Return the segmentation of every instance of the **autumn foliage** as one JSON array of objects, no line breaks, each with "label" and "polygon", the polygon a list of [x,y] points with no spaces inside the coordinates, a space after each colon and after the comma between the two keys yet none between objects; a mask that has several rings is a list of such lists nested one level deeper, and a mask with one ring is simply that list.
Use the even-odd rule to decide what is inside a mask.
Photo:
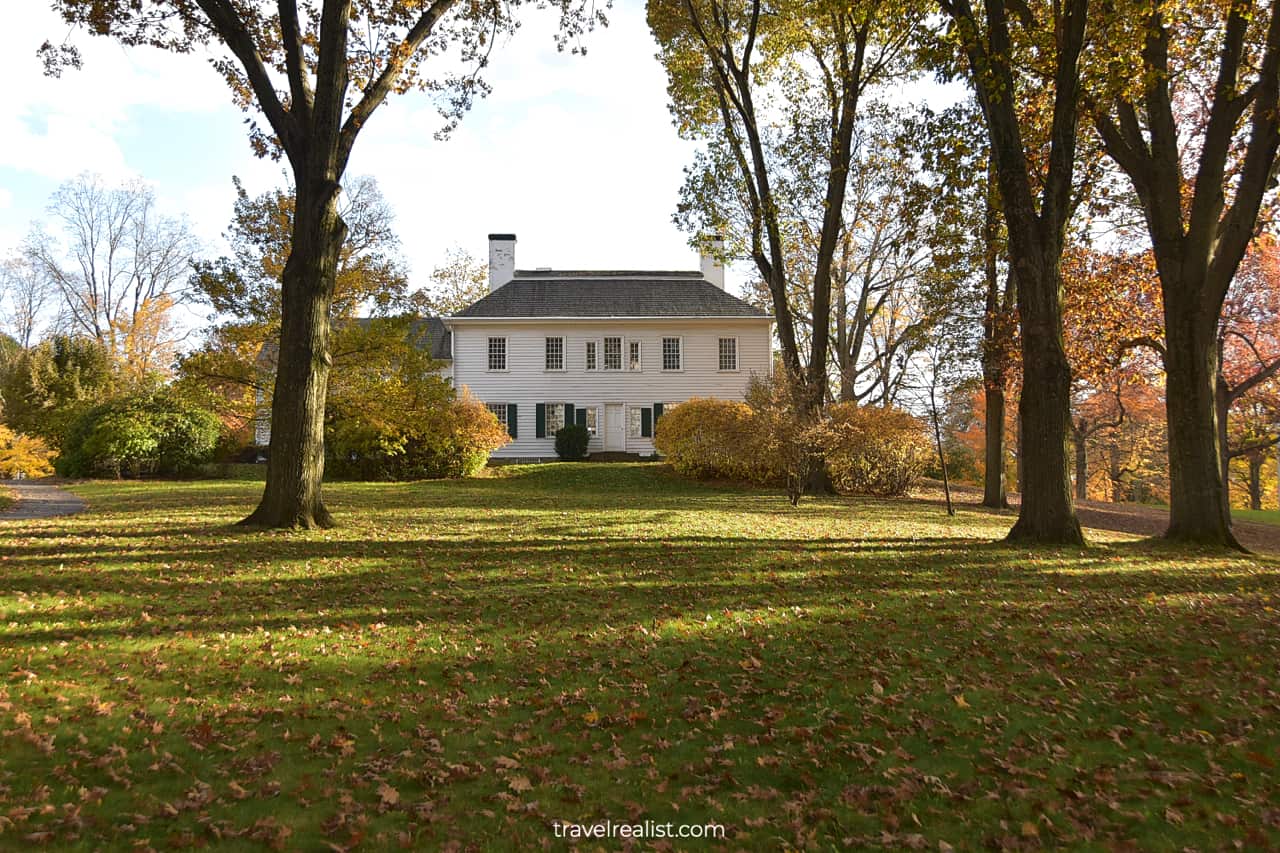
[{"label": "autumn foliage", "polygon": [[852,403],[839,403],[829,406],[823,432],[823,450],[834,485],[840,492],[878,496],[904,496],[917,482],[935,455],[924,426],[919,419],[904,411],[890,407],[860,407]]},{"label": "autumn foliage", "polygon": [[17,433],[0,423],[0,478],[35,477],[47,476],[53,474],[52,458],[54,453],[41,438],[29,436]]},{"label": "autumn foliage", "polygon": [[762,439],[753,410],[743,402],[709,398],[693,398],[669,410],[659,419],[655,434],[655,446],[677,472],[688,477],[729,479],[759,484],[777,482],[783,478],[784,472],[764,450]]},{"label": "autumn foliage", "polygon": [[922,423],[910,414],[894,408],[861,407],[853,403],[833,404],[819,419],[807,421],[786,412],[769,393],[770,383],[757,383],[750,397],[751,404],[715,399],[693,399],[669,411],[660,419],[654,444],[677,472],[689,477],[729,479],[758,484],[776,484],[802,476],[805,457],[824,460],[835,488],[842,493],[881,496],[903,496],[919,479],[933,455]]}]

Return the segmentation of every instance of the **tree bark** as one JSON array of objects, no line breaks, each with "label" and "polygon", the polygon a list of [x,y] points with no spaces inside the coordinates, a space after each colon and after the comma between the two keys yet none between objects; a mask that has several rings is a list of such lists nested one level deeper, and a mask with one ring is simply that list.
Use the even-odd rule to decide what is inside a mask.
[{"label": "tree bark", "polygon": [[1231,530],[1222,463],[1217,408],[1218,350],[1216,336],[1217,312],[1194,311],[1178,299],[1178,294],[1198,292],[1198,288],[1165,286],[1166,359],[1166,409],[1168,432],[1170,479],[1170,519],[1166,539],[1220,545],[1241,549]]},{"label": "tree bark", "polygon": [[994,508],[1009,508],[1004,460],[1005,438],[1005,396],[1002,376],[988,384],[985,396],[985,414],[986,420],[984,440],[985,462],[983,506]]},{"label": "tree bark", "polygon": [[333,520],[323,502],[321,491],[324,467],[324,416],[329,374],[332,362],[329,349],[330,313],[340,249],[346,236],[346,227],[337,211],[338,183],[325,179],[298,184],[291,249],[282,277],[282,306],[280,347],[272,406],[272,425],[265,491],[256,510],[241,525],[278,528],[332,528]]},{"label": "tree bark", "polygon": [[1075,467],[1075,499],[1082,501],[1088,499],[1088,465],[1086,437],[1083,430],[1077,429],[1074,433]]},{"label": "tree bark", "polygon": [[1043,282],[1037,271],[1020,266],[1017,273],[1023,329],[1022,343],[1024,390],[1020,397],[1021,439],[1024,448],[1032,449],[1023,460],[1025,486],[1022,492],[1019,517],[1008,537],[1010,541],[1052,544],[1084,544],[1083,534],[1073,507],[1066,445],[1070,430],[1070,371],[1063,345],[1058,299],[1022,298],[1023,289],[1038,291],[1041,297],[1058,293],[1061,284],[1056,256],[1043,272],[1049,279]]},{"label": "tree bark", "polygon": [[1248,456],[1249,470],[1249,494],[1251,510],[1262,510],[1261,470],[1264,460],[1264,455],[1260,453],[1255,453]]}]

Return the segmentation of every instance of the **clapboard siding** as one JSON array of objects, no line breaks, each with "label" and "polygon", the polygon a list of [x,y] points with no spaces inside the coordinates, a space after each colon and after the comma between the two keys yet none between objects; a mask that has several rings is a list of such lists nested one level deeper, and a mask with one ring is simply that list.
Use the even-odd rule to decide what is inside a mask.
[{"label": "clapboard siding", "polygon": [[[742,400],[751,374],[768,375],[771,369],[772,334],[770,321],[753,318],[748,320],[610,321],[543,323],[513,322],[457,322],[452,324],[454,357],[452,367],[455,387],[468,389],[475,398],[488,403],[516,404],[518,417],[518,438],[494,453],[495,457],[554,457],[554,437],[536,438],[535,413],[537,403],[572,403],[576,407],[596,407],[599,427],[588,448],[594,453],[604,449],[604,404],[621,403],[629,407],[682,402],[695,396]],[[630,341],[638,340],[642,347],[642,369],[638,371],[585,370],[585,344],[589,340],[597,341],[599,363],[603,363],[602,339],[621,335],[625,368]],[[682,338],[684,369],[678,372],[662,371],[661,340],[673,336]],[[738,338],[738,371],[718,371],[718,343],[721,336]],[[545,370],[545,339],[551,335],[565,338],[565,370]],[[496,336],[507,337],[507,372],[488,371],[488,339]],[[652,439],[626,436],[625,451],[651,455],[654,451]]]}]

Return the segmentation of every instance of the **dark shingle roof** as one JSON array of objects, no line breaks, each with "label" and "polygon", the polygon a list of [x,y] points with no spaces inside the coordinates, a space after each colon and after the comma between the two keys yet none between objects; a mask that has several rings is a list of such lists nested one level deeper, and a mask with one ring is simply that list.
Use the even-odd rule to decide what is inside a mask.
[{"label": "dark shingle roof", "polygon": [[430,358],[437,360],[452,360],[451,337],[451,332],[440,317],[431,316],[414,322],[414,331],[425,337],[425,342],[429,347]]},{"label": "dark shingle roof", "polygon": [[[411,321],[408,334],[413,336],[415,343],[421,348],[429,350],[429,355],[433,360],[452,360],[451,333],[440,316],[417,317]],[[355,320],[363,326],[366,326],[374,319],[365,317]]]},{"label": "dark shingle roof", "polygon": [[519,270],[513,280],[454,315],[459,318],[642,317],[716,317],[769,318],[769,314],[733,296],[702,278],[699,272],[595,271],[533,271]]}]

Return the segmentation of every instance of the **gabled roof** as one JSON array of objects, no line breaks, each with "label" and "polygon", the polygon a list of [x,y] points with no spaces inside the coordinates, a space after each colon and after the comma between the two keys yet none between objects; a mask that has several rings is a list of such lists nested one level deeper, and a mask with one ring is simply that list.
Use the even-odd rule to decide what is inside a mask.
[{"label": "gabled roof", "polygon": [[[437,316],[414,318],[410,323],[408,332],[419,348],[428,350],[430,357],[434,360],[452,361],[451,332],[445,324],[442,318]],[[360,325],[367,327],[373,318],[364,317],[356,319]]]},{"label": "gabled roof", "polygon": [[704,279],[700,272],[658,271],[575,271],[517,270],[514,278],[505,285],[452,316],[459,319],[510,318],[628,318],[770,318],[770,314],[728,293]]},{"label": "gabled roof", "polygon": [[430,357],[435,360],[452,361],[451,332],[445,324],[442,318],[437,316],[432,316],[415,320],[413,324],[413,332],[419,336],[419,341],[429,347]]}]

